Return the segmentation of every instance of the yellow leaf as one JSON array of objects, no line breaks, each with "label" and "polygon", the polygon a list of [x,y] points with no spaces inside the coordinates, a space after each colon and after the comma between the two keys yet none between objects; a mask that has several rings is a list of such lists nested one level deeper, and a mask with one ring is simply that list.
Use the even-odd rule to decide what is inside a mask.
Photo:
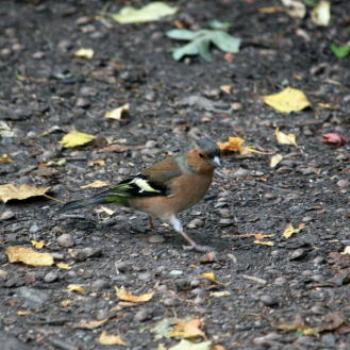
[{"label": "yellow leaf", "polygon": [[50,266],[54,264],[54,259],[51,254],[47,253],[36,252],[31,248],[16,246],[6,247],[5,251],[10,263],[14,263],[19,262],[32,266]]},{"label": "yellow leaf", "polygon": [[301,224],[297,227],[299,228],[294,228],[292,224],[288,224],[286,228],[285,229],[282,234],[283,236],[284,237],[288,239],[289,238],[295,234],[300,232],[300,231],[304,229],[305,225],[306,224]]},{"label": "yellow leaf", "polygon": [[95,136],[89,134],[83,133],[76,131],[73,130],[64,136],[59,142],[64,148],[72,148],[84,145],[91,142],[91,141],[95,139]]},{"label": "yellow leaf", "polygon": [[274,243],[275,242],[271,241],[255,240],[254,243],[255,244],[263,246],[274,246]]},{"label": "yellow leaf", "polygon": [[245,141],[242,138],[238,137],[229,137],[228,141],[224,143],[220,143],[218,144],[219,148],[221,151],[240,152],[242,151],[242,148]]},{"label": "yellow leaf", "polygon": [[283,156],[281,154],[277,154],[273,156],[272,156],[270,160],[270,167],[273,168],[277,166],[283,159]]},{"label": "yellow leaf", "polygon": [[169,6],[165,3],[158,1],[154,1],[143,7],[139,9],[136,9],[130,6],[125,7],[121,9],[121,11],[117,13],[112,15],[112,18],[119,23],[123,24],[130,23],[143,23],[145,22],[156,21],[160,19],[165,16],[173,15],[177,12],[177,8]]},{"label": "yellow leaf", "polygon": [[7,164],[12,162],[12,159],[7,154],[3,154],[1,155],[0,156],[0,164]]},{"label": "yellow leaf", "polygon": [[86,291],[84,287],[80,284],[69,284],[67,287],[68,290],[75,293],[83,295]]},{"label": "yellow leaf", "polygon": [[99,180],[97,180],[93,182],[92,183],[81,186],[79,187],[83,189],[94,188],[100,188],[108,186],[109,184],[108,182]]},{"label": "yellow leaf", "polygon": [[118,296],[119,300],[133,303],[142,303],[147,302],[151,300],[154,294],[154,292],[151,292],[136,296],[126,291],[126,290],[124,287],[120,288],[115,287],[117,298]]},{"label": "yellow leaf", "polygon": [[274,234],[269,234],[259,233],[255,233],[254,236],[256,240],[264,240],[265,238],[269,238],[274,236]]},{"label": "yellow leaf", "polygon": [[170,337],[191,338],[195,338],[200,337],[204,338],[206,337],[203,331],[200,329],[203,325],[203,323],[201,319],[193,319],[191,320],[177,320],[175,325],[173,329],[170,333],[169,335]]},{"label": "yellow leaf", "polygon": [[87,59],[92,59],[94,55],[94,50],[90,48],[83,48],[76,50],[74,53],[74,57],[78,58]]},{"label": "yellow leaf", "polygon": [[59,262],[55,264],[57,265],[56,266],[60,269],[68,270],[72,268],[71,267],[69,264],[63,262]]},{"label": "yellow leaf", "polygon": [[210,350],[211,348],[211,341],[207,341],[199,343],[194,343],[190,341],[183,339],[179,342],[179,343],[168,349],[171,350]]},{"label": "yellow leaf", "polygon": [[86,320],[82,320],[77,324],[73,327],[75,328],[86,329],[94,329],[98,328],[104,324],[108,321],[108,319],[105,319],[101,320],[92,320],[88,321]]},{"label": "yellow leaf", "polygon": [[45,245],[45,243],[42,239],[41,241],[31,240],[32,246],[37,249],[39,250],[43,248]]},{"label": "yellow leaf", "polygon": [[23,184],[24,185],[10,184],[3,184],[5,185],[0,185],[0,200],[6,203],[7,201],[16,199],[17,200],[23,200],[31,197],[42,196],[51,188],[49,187],[37,187],[29,185]]},{"label": "yellow leaf", "polygon": [[101,345],[121,345],[125,346],[128,344],[118,335],[110,335],[105,331],[103,331],[100,336],[98,340]]},{"label": "yellow leaf", "polygon": [[321,0],[313,9],[311,13],[311,19],[313,23],[319,26],[328,26],[330,22],[331,17],[330,8],[331,10],[331,5],[329,1],[325,1]]},{"label": "yellow leaf", "polygon": [[282,91],[278,93],[262,97],[263,101],[270,106],[279,112],[284,113],[298,112],[303,110],[311,105],[304,92],[300,90],[287,87]]},{"label": "yellow leaf", "polygon": [[214,283],[218,283],[216,276],[214,272],[205,272],[201,274],[200,273],[199,278],[208,280],[209,281]]},{"label": "yellow leaf", "polygon": [[17,313],[18,316],[27,316],[32,314],[32,311],[30,310],[18,310]]},{"label": "yellow leaf", "polygon": [[287,145],[291,145],[298,146],[296,140],[296,135],[291,133],[287,134],[284,133],[280,131],[279,132],[279,128],[276,128],[275,131],[275,136],[278,143],[278,144]]},{"label": "yellow leaf", "polygon": [[130,107],[128,103],[127,103],[122,106],[114,109],[105,113],[105,118],[117,120],[120,120],[129,113],[129,107]]}]

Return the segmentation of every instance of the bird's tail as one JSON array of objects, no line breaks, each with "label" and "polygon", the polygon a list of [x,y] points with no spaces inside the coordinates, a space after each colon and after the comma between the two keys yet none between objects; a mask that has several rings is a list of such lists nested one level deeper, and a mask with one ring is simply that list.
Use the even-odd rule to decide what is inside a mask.
[{"label": "bird's tail", "polygon": [[77,209],[82,208],[93,206],[100,204],[107,204],[111,203],[119,205],[127,206],[130,195],[128,188],[125,184],[120,184],[110,189],[106,190],[88,198],[72,201],[65,204],[58,210],[58,213],[61,213]]}]

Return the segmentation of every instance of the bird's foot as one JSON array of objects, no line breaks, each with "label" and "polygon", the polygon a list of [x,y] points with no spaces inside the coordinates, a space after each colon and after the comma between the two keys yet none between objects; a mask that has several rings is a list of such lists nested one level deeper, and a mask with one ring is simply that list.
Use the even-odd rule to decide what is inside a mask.
[{"label": "bird's foot", "polygon": [[183,245],[183,249],[189,251],[194,251],[202,253],[205,253],[215,251],[212,247],[208,246],[201,245],[197,244],[190,244],[192,245],[184,246]]}]

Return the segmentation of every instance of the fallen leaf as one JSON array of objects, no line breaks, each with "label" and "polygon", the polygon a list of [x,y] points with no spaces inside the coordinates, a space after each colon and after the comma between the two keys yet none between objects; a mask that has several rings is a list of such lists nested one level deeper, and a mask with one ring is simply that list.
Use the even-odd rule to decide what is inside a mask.
[{"label": "fallen leaf", "polygon": [[55,264],[57,265],[56,266],[60,269],[67,270],[71,269],[71,266],[68,264],[63,262],[59,262]]},{"label": "fallen leaf", "polygon": [[27,316],[32,314],[32,311],[30,310],[19,310],[15,313],[19,316]]},{"label": "fallen leaf", "polygon": [[97,180],[93,182],[79,187],[82,189],[95,188],[100,188],[104,187],[109,186],[109,183],[105,181]]},{"label": "fallen leaf", "polygon": [[258,12],[260,13],[267,14],[273,14],[281,12],[283,12],[283,8],[275,6],[265,6],[267,7],[262,7],[258,8]]},{"label": "fallen leaf", "polygon": [[122,153],[130,150],[134,146],[129,146],[117,144],[112,144],[98,150],[99,154],[101,152],[107,152]]},{"label": "fallen leaf", "polygon": [[69,284],[67,287],[68,290],[74,293],[75,293],[79,294],[84,295],[86,292],[85,288],[80,284]]},{"label": "fallen leaf", "polygon": [[76,50],[73,55],[73,56],[77,58],[88,59],[92,59],[94,55],[94,50],[90,48],[83,48]]},{"label": "fallen leaf", "polygon": [[73,327],[75,328],[84,329],[90,329],[90,330],[98,328],[103,325],[108,321],[108,319],[104,319],[102,320],[81,320],[77,325],[76,323]]},{"label": "fallen leaf", "polygon": [[118,120],[122,120],[124,117],[128,115],[129,111],[129,103],[127,103],[119,107],[105,113],[105,118],[110,119]]},{"label": "fallen leaf", "polygon": [[282,323],[276,326],[277,329],[286,332],[298,332],[305,336],[319,336],[319,332],[318,332],[317,328],[314,328],[306,326],[304,323],[300,324],[294,323]]},{"label": "fallen leaf", "polygon": [[350,255],[350,246],[346,246],[344,249],[344,251],[339,254],[346,255]]},{"label": "fallen leaf", "polygon": [[103,331],[98,339],[99,343],[102,345],[120,345],[125,346],[128,344],[118,335],[110,335],[105,331]]},{"label": "fallen leaf", "polygon": [[306,8],[303,2],[299,0],[281,0],[282,4],[287,8],[286,11],[288,15],[294,18],[298,18],[301,19],[305,17],[306,13]]},{"label": "fallen leaf", "polygon": [[96,138],[95,137],[95,136],[89,134],[83,133],[76,131],[71,131],[62,138],[59,142],[64,148],[73,148],[84,145],[89,143]]},{"label": "fallen leaf", "polygon": [[216,284],[218,283],[216,276],[214,272],[205,272],[201,274],[200,273],[199,278],[208,280],[209,281]]},{"label": "fallen leaf", "polygon": [[16,136],[16,134],[5,121],[0,120],[0,137],[5,138],[11,138]]},{"label": "fallen leaf", "polygon": [[251,153],[264,154],[269,154],[266,152],[258,151],[248,146],[244,146],[245,140],[239,137],[229,137],[228,141],[223,143],[218,143],[218,146],[221,152],[225,153],[226,152],[237,152],[242,155],[246,155]]},{"label": "fallen leaf", "polygon": [[220,90],[227,94],[231,94],[232,90],[233,90],[233,86],[231,85],[222,85],[221,87],[220,85]]},{"label": "fallen leaf", "polygon": [[169,334],[170,337],[177,337],[189,339],[201,337],[201,338],[205,338],[206,337],[204,332],[200,329],[203,325],[203,321],[200,319],[193,319],[191,320],[176,320],[176,323],[173,329]]},{"label": "fallen leaf", "polygon": [[313,9],[311,13],[311,18],[312,22],[318,26],[328,26],[330,22],[331,16],[331,5],[329,1],[327,1],[321,0]]},{"label": "fallen leaf", "polygon": [[254,243],[255,244],[263,246],[270,246],[268,247],[274,246],[274,242],[272,241],[271,241],[255,240]]},{"label": "fallen leaf", "polygon": [[133,303],[142,303],[150,301],[153,298],[154,292],[151,292],[136,296],[128,292],[127,291],[124,287],[120,288],[115,287],[117,298],[118,296],[119,300]]},{"label": "fallen leaf", "polygon": [[295,234],[298,233],[304,229],[305,225],[303,223],[299,225],[298,228],[294,228],[292,224],[288,224],[286,228],[285,229],[282,234],[283,236],[284,237],[288,239],[289,238]]},{"label": "fallen leaf", "polygon": [[7,154],[3,154],[1,155],[0,156],[0,164],[8,164],[13,162],[11,158]]},{"label": "fallen leaf", "polygon": [[153,21],[157,21],[166,16],[174,15],[177,11],[177,7],[172,7],[162,2],[153,2],[139,9],[135,9],[134,7],[128,6],[123,8],[117,13],[112,15],[112,18],[119,23],[123,24],[132,23],[141,23]]},{"label": "fallen leaf", "polygon": [[265,103],[279,112],[288,114],[292,112],[297,112],[301,111],[306,108],[312,106],[303,91],[296,89],[288,87],[282,91],[278,93],[270,95],[264,96],[262,98]]},{"label": "fallen leaf", "polygon": [[171,350],[210,350],[211,346],[211,341],[207,341],[199,343],[194,343],[190,341],[183,339],[179,342],[179,343],[172,347],[168,349]]},{"label": "fallen leaf", "polygon": [[37,187],[29,185],[23,184],[24,185],[10,184],[3,184],[5,185],[0,185],[0,200],[5,203],[10,200],[22,200],[27,199],[33,197],[42,196],[46,194],[50,188],[51,187]]},{"label": "fallen leaf", "polygon": [[41,240],[42,241],[31,240],[31,243],[33,247],[39,250],[43,248],[45,245],[45,241]]},{"label": "fallen leaf", "polygon": [[330,47],[331,50],[334,55],[339,59],[343,59],[349,56],[350,54],[350,45],[337,45],[333,43],[332,43]]},{"label": "fallen leaf", "polygon": [[273,156],[272,156],[270,160],[270,166],[271,168],[275,168],[283,159],[283,155],[281,154],[277,154]]},{"label": "fallen leaf", "polygon": [[173,319],[168,319],[166,318],[156,323],[158,324],[156,324],[152,329],[152,333],[155,333],[155,338],[156,340],[160,339],[164,337],[168,338],[171,328],[175,322],[175,320]]},{"label": "fallen leaf", "polygon": [[230,296],[232,294],[228,291],[212,291],[214,292],[210,292],[210,296],[218,298]]},{"label": "fallen leaf", "polygon": [[285,145],[292,145],[297,146],[296,135],[291,133],[287,134],[283,133],[284,132],[279,131],[279,128],[276,128],[275,131],[275,136],[278,143],[278,144]]},{"label": "fallen leaf", "polygon": [[30,248],[17,246],[6,247],[5,251],[10,263],[14,263],[19,262],[32,266],[50,266],[54,264],[54,259],[51,254],[47,253],[37,252]]},{"label": "fallen leaf", "polygon": [[322,140],[324,143],[338,147],[340,147],[346,144],[348,141],[345,137],[337,133],[327,133],[322,136]]}]

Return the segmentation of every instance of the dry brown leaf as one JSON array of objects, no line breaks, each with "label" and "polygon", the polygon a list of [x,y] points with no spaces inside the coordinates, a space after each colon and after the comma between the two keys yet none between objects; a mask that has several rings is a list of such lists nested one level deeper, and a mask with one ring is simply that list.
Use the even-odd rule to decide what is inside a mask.
[{"label": "dry brown leaf", "polygon": [[104,187],[109,186],[109,183],[105,181],[97,180],[93,182],[79,187],[82,189],[95,188],[100,188]]},{"label": "dry brown leaf", "polygon": [[292,224],[288,224],[286,228],[285,229],[282,234],[283,236],[284,237],[288,239],[289,238],[295,234],[300,232],[300,231],[304,229],[305,225],[306,224],[301,223],[298,227],[299,228],[294,228]]},{"label": "dry brown leaf", "polygon": [[203,325],[203,321],[200,319],[194,319],[190,320],[177,320],[175,325],[173,329],[169,334],[170,337],[177,337],[189,339],[190,338],[196,338],[200,337],[202,338],[206,338],[205,333],[200,329]]},{"label": "dry brown leaf", "polygon": [[117,296],[119,300],[134,303],[144,303],[149,301],[153,298],[154,292],[151,292],[147,293],[137,296],[132,294],[127,291],[124,287],[120,288],[115,287],[116,293]]},{"label": "dry brown leaf", "polygon": [[275,168],[283,159],[283,155],[279,154],[275,154],[277,155],[272,156],[270,160],[270,166],[271,168]]},{"label": "dry brown leaf", "polygon": [[103,331],[100,336],[98,340],[101,345],[120,345],[125,346],[128,344],[118,335],[111,335],[106,332],[107,331]]},{"label": "dry brown leaf", "polygon": [[4,185],[0,185],[0,200],[5,203],[10,200],[23,200],[29,198],[38,196],[42,196],[46,194],[50,188],[51,187],[37,187],[29,185],[23,184],[24,185],[10,184],[6,184]]},{"label": "dry brown leaf", "polygon": [[69,284],[67,287],[68,290],[75,293],[79,294],[84,295],[86,292],[85,288],[80,284]]},{"label": "dry brown leaf", "polygon": [[56,266],[60,269],[68,270],[72,268],[71,267],[69,264],[63,262],[59,262],[55,264],[57,265]]},{"label": "dry brown leaf", "polygon": [[45,243],[42,239],[41,241],[31,240],[31,243],[33,247],[39,250],[43,248],[45,245]]},{"label": "dry brown leaf", "polygon": [[124,118],[128,115],[130,106],[129,107],[129,103],[127,103],[119,107],[105,113],[105,118],[109,119],[120,120]]},{"label": "dry brown leaf", "polygon": [[14,263],[19,262],[32,266],[50,266],[54,264],[54,259],[51,254],[47,253],[37,252],[30,248],[17,246],[6,247],[5,251],[10,263]]},{"label": "dry brown leaf", "polygon": [[82,320],[77,324],[74,325],[74,328],[85,329],[90,329],[90,330],[98,328],[103,325],[108,321],[108,319],[105,319],[101,320]]},{"label": "dry brown leaf", "polygon": [[279,130],[279,128],[276,128],[275,131],[275,136],[278,143],[278,144],[285,145],[291,145],[298,146],[296,140],[296,135],[291,133],[287,134],[284,133]]}]

